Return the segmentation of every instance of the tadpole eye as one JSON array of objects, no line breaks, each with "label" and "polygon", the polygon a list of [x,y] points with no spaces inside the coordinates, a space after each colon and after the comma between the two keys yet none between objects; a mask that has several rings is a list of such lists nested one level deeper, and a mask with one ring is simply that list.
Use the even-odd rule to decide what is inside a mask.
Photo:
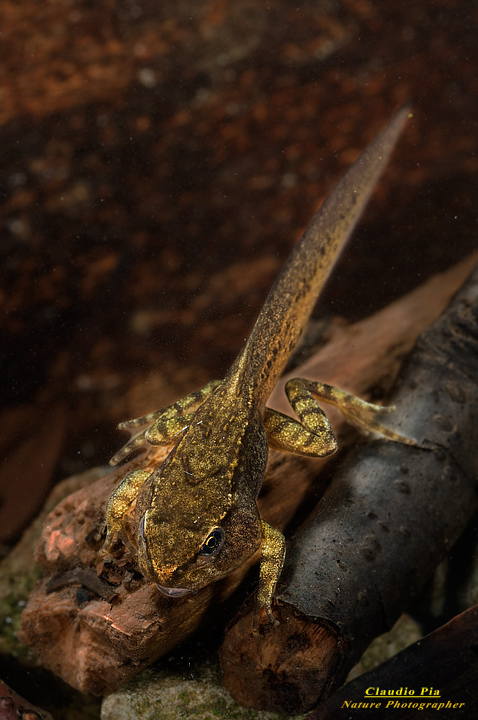
[{"label": "tadpole eye", "polygon": [[204,542],[199,551],[199,556],[207,556],[209,557],[217,554],[221,549],[223,545],[224,541],[224,531],[220,528],[216,528],[211,531]]}]

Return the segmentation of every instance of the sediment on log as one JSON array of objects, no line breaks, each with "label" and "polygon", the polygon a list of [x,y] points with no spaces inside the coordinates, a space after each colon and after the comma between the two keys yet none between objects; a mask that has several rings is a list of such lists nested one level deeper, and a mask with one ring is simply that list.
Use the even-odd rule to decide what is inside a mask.
[{"label": "sediment on log", "polygon": [[[344,720],[344,711],[349,710],[355,720],[371,717],[373,712],[377,716],[385,711],[402,720],[414,720],[418,717],[425,719],[445,716],[463,720],[478,716],[478,696],[476,691],[478,680],[478,661],[476,650],[478,643],[478,607],[474,606],[420,640],[407,647],[389,660],[345,685],[308,716],[306,720]],[[385,693],[396,693],[395,698],[389,695],[374,697],[381,690]],[[381,705],[370,708],[372,702]]]},{"label": "sediment on log", "polygon": [[[100,695],[114,691],[141,669],[182,641],[207,619],[217,619],[219,605],[239,584],[250,566],[244,567],[228,578],[189,597],[173,600],[162,595],[138,573],[134,559],[119,546],[112,562],[106,562],[98,554],[103,538],[106,503],[113,489],[128,472],[138,467],[148,468],[161,461],[167,451],[161,449],[145,458],[137,458],[88,487],[69,496],[57,505],[46,520],[36,556],[44,571],[44,577],[35,589],[23,614],[19,637],[40,659],[42,663],[82,692]],[[371,388],[387,386],[420,331],[437,316],[470,271],[470,259],[435,278],[365,321],[336,332],[330,342],[315,355],[316,376],[327,382],[345,385],[350,391],[364,395]],[[263,492],[259,502],[262,517],[280,530],[286,527],[313,486],[319,496],[321,489],[317,479],[318,462],[271,451]],[[346,350],[352,343],[355,349],[353,356]],[[342,417],[333,426],[339,431]],[[309,378],[315,373],[309,364]],[[322,628],[323,643],[328,640]]]},{"label": "sediment on log", "polygon": [[240,703],[257,708],[297,713],[307,710],[339,684],[373,638],[389,629],[423,587],[432,572],[462,532],[477,508],[478,378],[478,270],[475,271],[443,316],[422,334],[405,367],[391,402],[398,406],[388,425],[418,442],[416,447],[378,440],[355,448],[315,509],[288,544],[286,563],[277,591],[274,612],[280,621],[280,626],[262,625],[259,637],[250,637],[252,600],[228,630],[220,654],[227,688]]}]

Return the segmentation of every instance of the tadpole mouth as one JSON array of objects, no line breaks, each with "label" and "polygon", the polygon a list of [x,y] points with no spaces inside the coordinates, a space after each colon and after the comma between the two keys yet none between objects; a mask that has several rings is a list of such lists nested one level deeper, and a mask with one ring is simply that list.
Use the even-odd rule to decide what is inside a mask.
[{"label": "tadpole mouth", "polygon": [[171,588],[162,586],[156,583],[158,590],[169,597],[181,597],[191,592],[191,590],[183,588]]}]

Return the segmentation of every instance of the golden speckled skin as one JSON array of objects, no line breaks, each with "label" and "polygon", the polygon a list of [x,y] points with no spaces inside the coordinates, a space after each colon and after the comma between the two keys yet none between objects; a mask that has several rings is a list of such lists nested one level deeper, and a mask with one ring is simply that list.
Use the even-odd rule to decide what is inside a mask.
[{"label": "golden speckled skin", "polygon": [[[235,392],[234,383],[225,383],[206,399],[197,412],[195,419],[166,460],[145,482],[137,500],[136,518],[146,514],[145,531],[148,541],[138,545],[140,567],[161,586],[186,588],[196,590],[226,575],[243,562],[258,548],[261,542],[261,525],[256,503],[266,466],[268,446],[267,438],[259,410]],[[221,527],[225,532],[224,546],[214,562],[197,562],[198,550],[213,527]]]},{"label": "golden speckled skin", "polygon": [[135,524],[138,563],[143,574],[157,584],[160,590],[173,597],[197,590],[225,576],[245,561],[262,545],[261,569],[255,625],[260,611],[263,607],[272,623],[271,600],[283,563],[285,544],[283,537],[259,518],[256,501],[263,480],[269,445],[306,455],[323,456],[335,451],[336,441],[316,397],[340,406],[351,420],[369,430],[379,431],[391,439],[408,441],[381,427],[370,415],[391,409],[372,406],[335,388],[299,379],[290,382],[285,390],[300,421],[266,409],[266,402],[301,334],[325,281],[367,201],[400,133],[407,111],[402,109],[342,178],[313,219],[271,290],[247,343],[222,382],[216,381],[167,409],[122,425],[131,429],[146,423],[150,426],[134,438],[112,460],[117,461],[142,444],[163,444],[175,437],[181,438],[165,461],[149,477],[139,471],[125,478],[109,501],[107,512],[107,535],[103,551],[107,551],[116,535],[125,539],[122,518],[125,507],[136,499]]}]

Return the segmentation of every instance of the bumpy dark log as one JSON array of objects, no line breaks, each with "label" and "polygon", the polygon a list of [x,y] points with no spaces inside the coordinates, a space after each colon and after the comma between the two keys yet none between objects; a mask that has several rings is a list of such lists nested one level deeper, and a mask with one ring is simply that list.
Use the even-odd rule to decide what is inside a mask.
[{"label": "bumpy dark log", "polygon": [[476,271],[442,317],[421,336],[407,363],[392,401],[399,408],[389,425],[418,442],[415,447],[378,440],[356,448],[314,511],[289,544],[286,564],[277,594],[276,614],[282,623],[277,627],[263,626],[260,637],[250,637],[251,609],[240,617],[229,630],[221,652],[226,685],[239,702],[258,708],[297,712],[308,709],[342,680],[373,638],[389,629],[423,586],[437,564],[456,541],[477,508],[478,444],[478,271]]}]

